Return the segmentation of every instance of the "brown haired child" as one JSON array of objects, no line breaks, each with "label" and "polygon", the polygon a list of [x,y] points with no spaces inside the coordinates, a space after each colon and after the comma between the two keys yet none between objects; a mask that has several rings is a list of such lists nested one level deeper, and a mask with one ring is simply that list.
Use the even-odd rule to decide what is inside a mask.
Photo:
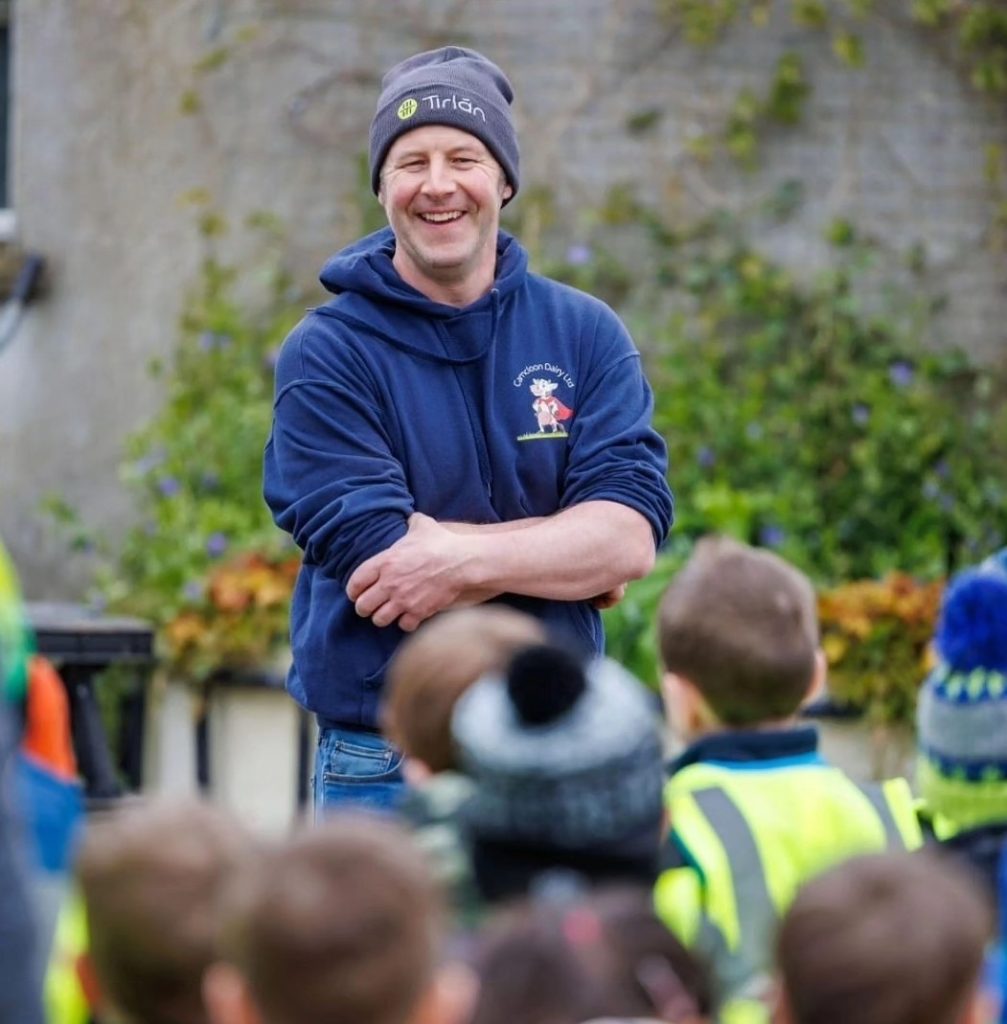
[{"label": "brown haired child", "polygon": [[824,681],[824,659],[819,649],[815,594],[806,577],[778,556],[728,539],[710,538],[700,541],[690,561],[670,585],[659,610],[659,641],[664,666],[663,689],[670,723],[689,744],[673,764],[664,797],[670,823],[656,895],[659,913],[684,941],[710,957],[725,1001],[725,1022],[766,1020],[772,932],[801,883],[838,861],[858,853],[918,846],[922,840],[908,784],[902,779],[861,787],[819,757],[815,730],[794,723],[802,702]]},{"label": "brown haired child", "polygon": [[776,958],[781,978],[775,1024],[970,1024],[979,1024],[988,1019],[979,984],[985,945],[991,934],[991,912],[970,878],[953,866],[926,853],[873,855],[854,858],[809,882],[798,894],[783,920],[776,942]]}]

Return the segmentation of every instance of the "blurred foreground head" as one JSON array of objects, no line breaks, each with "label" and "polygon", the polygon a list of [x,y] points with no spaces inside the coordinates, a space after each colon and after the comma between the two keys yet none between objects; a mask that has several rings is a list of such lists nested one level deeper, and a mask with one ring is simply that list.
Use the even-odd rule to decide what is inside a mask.
[{"label": "blurred foreground head", "polygon": [[90,945],[88,958],[103,1000],[114,1019],[133,1024],[201,1024],[206,1020],[201,997],[202,972],[216,959],[220,893],[226,880],[255,855],[256,844],[243,828],[212,806],[195,801],[175,802],[128,803],[91,822],[85,832],[77,862],[77,875],[85,905]]},{"label": "blurred foreground head", "polygon": [[505,911],[484,930],[474,961],[480,980],[480,996],[470,1024],[574,1024],[592,1017],[627,1018],[654,1018],[684,1024],[697,1024],[713,1017],[711,983],[705,969],[655,915],[648,892],[643,889],[609,889],[590,895],[571,895],[560,899],[543,897]]},{"label": "blurred foreground head", "polygon": [[461,814],[471,842],[474,874],[483,899],[495,901],[519,895],[533,888],[543,876],[557,871],[574,872],[589,883],[631,882],[653,885],[663,822],[662,786],[664,781],[661,738],[655,709],[644,687],[614,660],[589,657],[545,643],[518,651],[504,674],[487,674],[459,699],[453,722],[462,768],[474,781],[475,793]]},{"label": "blurred foreground head", "polygon": [[991,912],[970,880],[951,865],[919,851],[911,854],[882,854],[854,858],[811,881],[802,889],[782,922],[776,945],[781,987],[777,1024],[961,1024],[979,1024],[985,1018],[978,990],[986,943],[991,935]]},{"label": "blurred foreground head", "polygon": [[206,998],[214,1024],[303,1024],[314,1021],[338,1024],[452,1024],[463,1015],[451,1008],[457,1003],[467,1011],[470,992],[459,993],[451,977],[439,972],[442,919],[440,897],[420,854],[406,832],[393,824],[357,813],[341,812],[270,851],[236,880],[230,891],[221,942],[223,961],[207,975]]},{"label": "blurred foreground head", "polygon": [[383,697],[382,727],[387,737],[409,757],[418,760],[435,774],[456,767],[456,756],[451,734],[451,717],[458,699],[474,682],[488,672],[500,672],[519,647],[545,641],[545,629],[537,619],[510,608],[490,605],[450,611],[431,619],[401,644],[389,665]]}]

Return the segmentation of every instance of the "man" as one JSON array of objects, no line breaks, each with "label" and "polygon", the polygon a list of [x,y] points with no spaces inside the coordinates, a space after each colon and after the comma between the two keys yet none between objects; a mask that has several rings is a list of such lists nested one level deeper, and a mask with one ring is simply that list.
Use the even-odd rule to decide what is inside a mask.
[{"label": "man", "polygon": [[525,250],[499,228],[500,210],[517,192],[519,152],[511,117],[512,86],[497,65],[470,49],[448,47],[410,57],[386,74],[370,136],[371,182],[391,225],[333,256],[321,277],[336,298],[309,313],[287,338],[277,365],[273,430],[265,452],[265,496],[276,520],[305,551],[292,608],[293,665],[287,685],[294,698],[318,716],[321,730],[315,777],[315,808],[345,800],[391,805],[401,788],[398,754],[375,732],[384,669],[405,633],[444,609],[500,599],[601,650],[604,638],[597,609],[620,599],[625,582],[646,575],[673,518],[663,441],[649,426],[652,397],[630,337],[611,309],[589,296],[529,273]]}]

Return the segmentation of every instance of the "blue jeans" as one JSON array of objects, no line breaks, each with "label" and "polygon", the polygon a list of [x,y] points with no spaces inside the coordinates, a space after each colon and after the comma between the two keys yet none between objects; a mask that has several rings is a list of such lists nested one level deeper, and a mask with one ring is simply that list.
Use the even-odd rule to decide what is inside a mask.
[{"label": "blue jeans", "polygon": [[315,819],[320,820],[326,812],[338,807],[355,806],[381,811],[394,811],[404,796],[406,787],[401,772],[402,755],[379,734],[340,727],[321,727],[315,761],[313,784],[313,799]]}]

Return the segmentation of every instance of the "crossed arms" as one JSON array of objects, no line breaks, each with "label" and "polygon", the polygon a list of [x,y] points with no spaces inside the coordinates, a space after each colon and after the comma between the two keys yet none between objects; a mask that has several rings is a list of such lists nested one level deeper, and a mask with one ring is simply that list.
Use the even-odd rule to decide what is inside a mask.
[{"label": "crossed arms", "polygon": [[414,631],[425,619],[448,608],[479,603],[506,592],[566,601],[593,599],[602,607],[618,602],[626,582],[648,574],[656,557],[652,527],[644,516],[631,507],[607,500],[591,500],[565,509],[552,516],[485,525],[440,522],[416,512],[409,519],[409,531],[394,544],[360,564],[348,579],[347,592],[359,615],[370,618],[377,627],[397,622],[404,631]]}]

